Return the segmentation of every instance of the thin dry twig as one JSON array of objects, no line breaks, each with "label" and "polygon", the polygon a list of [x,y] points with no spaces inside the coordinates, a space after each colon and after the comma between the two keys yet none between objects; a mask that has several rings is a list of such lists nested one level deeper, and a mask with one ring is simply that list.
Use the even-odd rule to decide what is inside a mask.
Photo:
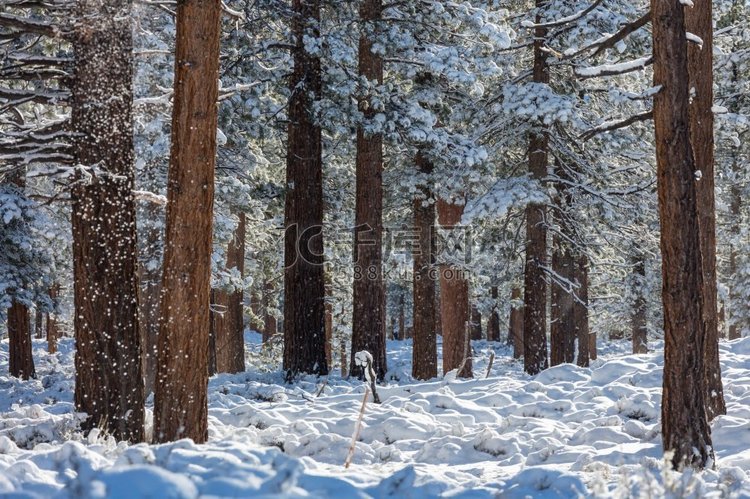
[{"label": "thin dry twig", "polygon": [[352,438],[350,446],[344,465],[347,470],[351,463],[354,453],[357,439],[358,440],[365,411],[367,400],[369,393],[369,388],[365,385],[365,391],[359,415]]}]

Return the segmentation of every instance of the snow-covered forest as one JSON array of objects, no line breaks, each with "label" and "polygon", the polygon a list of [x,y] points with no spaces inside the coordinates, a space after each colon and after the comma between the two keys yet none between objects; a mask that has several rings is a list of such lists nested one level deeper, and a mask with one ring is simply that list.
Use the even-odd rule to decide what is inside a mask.
[{"label": "snow-covered forest", "polygon": [[750,497],[750,240],[748,236],[750,157],[750,4],[743,0],[342,0],[0,0],[0,496],[29,497]]}]

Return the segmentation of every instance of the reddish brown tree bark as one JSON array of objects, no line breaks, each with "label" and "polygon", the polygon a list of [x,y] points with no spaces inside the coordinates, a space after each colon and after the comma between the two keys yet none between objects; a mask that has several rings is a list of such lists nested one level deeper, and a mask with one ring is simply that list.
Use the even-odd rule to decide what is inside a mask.
[{"label": "reddish brown tree bark", "polygon": [[701,241],[693,150],[690,139],[688,58],[683,6],[680,0],[651,0],[653,34],[654,84],[662,89],[654,96],[654,117],[656,138],[657,175],[661,237],[665,344],[662,407],[662,425],[663,449],[674,452],[672,462],[675,467],[691,466],[702,468],[713,458],[710,429],[706,413],[704,382],[704,358],[706,338],[703,272],[701,253]]},{"label": "reddish brown tree bark", "polygon": [[72,190],[72,214],[76,357],[75,405],[77,410],[89,414],[83,428],[103,427],[119,440],[138,442],[144,439],[144,389],[141,365],[141,350],[138,320],[137,281],[137,247],[135,222],[133,120],[132,107],[133,48],[130,2],[115,0],[84,0],[77,3],[77,22],[74,36],[75,76],[73,80],[71,121],[75,136],[73,143],[75,162],[88,170],[85,175],[78,170],[75,186]]},{"label": "reddish brown tree bark", "polygon": [[712,420],[717,415],[726,414],[719,354],[719,332],[716,263],[716,227],[714,167],[713,64],[713,28],[712,2],[708,0],[699,0],[694,7],[685,10],[685,30],[698,36],[703,44],[688,43],[688,63],[689,85],[692,93],[689,106],[690,137],[696,170],[701,172],[700,180],[696,184],[696,189],[703,284],[703,320],[705,324],[704,379],[708,419]]},{"label": "reddish brown tree bark", "polygon": [[10,375],[25,380],[36,377],[35,368],[33,360],[32,348],[30,316],[28,307],[17,302],[13,302],[12,306],[7,310],[7,321],[9,341],[9,371]]},{"label": "reddish brown tree bark", "polygon": [[289,380],[298,373],[327,374],[325,323],[325,289],[322,227],[323,221],[322,154],[321,130],[312,117],[312,103],[322,90],[320,59],[304,50],[304,36],[310,33],[317,34],[320,17],[320,0],[292,0],[293,13],[292,30],[294,38],[293,58],[294,68],[290,80],[291,94],[288,111],[289,121],[288,128],[285,215],[285,223],[284,334],[284,349],[283,366]]},{"label": "reddish brown tree bark", "polygon": [[221,0],[183,0],[177,4],[177,33],[176,40],[174,102],[172,118],[172,142],[169,171],[161,311],[162,318],[158,343],[158,357],[154,412],[154,438],[156,442],[166,442],[188,437],[199,443],[207,441],[207,392],[210,318],[209,314],[216,142]]},{"label": "reddish brown tree bark", "polygon": [[[530,374],[536,374],[548,367],[546,305],[547,307],[547,277],[544,268],[547,264],[547,246],[546,209],[544,204],[530,203],[526,209],[526,245],[524,287],[524,370]],[[548,155],[548,135],[538,122],[530,133],[528,153],[529,161],[529,170],[533,178],[540,182],[547,177]],[[547,31],[545,27],[539,26],[534,29],[533,58],[533,81],[537,83],[549,83],[549,74],[544,47]],[[545,0],[536,0],[536,7],[541,10],[546,4]],[[536,22],[541,25],[541,15],[537,13]]]},{"label": "reddish brown tree bark", "polygon": [[[214,313],[214,323],[216,354],[216,368],[218,373],[234,373],[245,372],[244,314],[243,291],[239,289],[232,292],[217,290],[215,297],[215,305],[225,313]],[[244,275],[246,224],[246,216],[241,211],[238,215],[238,223],[227,249],[226,269],[236,268],[243,277]]]},{"label": "reddish brown tree bark", "polygon": [[[355,277],[353,285],[353,318],[351,375],[362,377],[363,369],[355,364],[354,355],[363,349],[373,355],[373,368],[378,378],[382,381],[387,370],[385,335],[385,291],[382,272],[383,192],[382,178],[383,160],[382,135],[368,133],[361,124],[357,130],[355,231],[354,244]],[[370,82],[383,83],[383,58],[373,52],[377,24],[381,19],[382,0],[362,0],[359,13],[363,31],[359,41],[359,76]],[[368,98],[362,98],[358,106],[366,121],[372,119],[377,111]]]},{"label": "reddish brown tree bark", "polygon": [[[436,248],[435,229],[436,213],[435,203],[430,201],[432,194],[429,185],[422,185],[420,195],[415,198],[413,203],[414,219],[414,229],[419,235],[418,245],[413,255],[413,329],[412,374],[414,378],[424,380],[437,377],[437,346],[436,323],[436,269],[435,264]],[[423,154],[418,152],[416,158],[416,165],[420,172],[426,176],[432,173],[433,165]],[[404,340],[402,312],[401,311],[399,325],[399,337]]]},{"label": "reddish brown tree bark", "polygon": [[[454,369],[459,369],[458,376],[466,378],[472,377],[472,359],[469,330],[469,285],[463,269],[449,264],[440,264],[440,303],[441,319],[443,330],[443,372],[447,373]],[[464,205],[450,203],[442,199],[438,199],[437,204],[438,220],[443,229],[449,230],[453,229],[460,223],[463,212]]]},{"label": "reddish brown tree bark", "polygon": [[[52,354],[57,352],[57,344],[60,333],[56,313],[54,311],[47,313],[46,331],[46,335],[48,346],[48,353]],[[60,284],[54,284],[49,291],[49,295],[53,303],[56,303],[59,294]]]}]

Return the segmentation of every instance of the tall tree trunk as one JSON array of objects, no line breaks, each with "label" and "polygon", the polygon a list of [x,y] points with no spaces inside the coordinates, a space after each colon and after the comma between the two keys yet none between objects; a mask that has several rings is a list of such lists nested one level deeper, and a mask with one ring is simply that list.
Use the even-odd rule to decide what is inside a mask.
[{"label": "tall tree trunk", "polygon": [[471,305],[470,326],[470,334],[471,340],[482,340],[483,338],[482,326],[481,321],[482,317],[480,312],[476,305]]},{"label": "tall tree trunk", "polygon": [[[46,331],[46,335],[48,346],[48,353],[53,354],[57,352],[57,344],[60,333],[56,313],[52,311],[47,314]],[[53,303],[56,303],[59,293],[60,285],[56,283],[49,289],[49,295]]]},{"label": "tall tree trunk", "polygon": [[9,340],[9,369],[10,375],[25,380],[36,377],[35,369],[33,359],[32,348],[30,316],[28,307],[17,302],[13,302],[7,313],[7,320]]},{"label": "tall tree trunk", "polygon": [[711,0],[699,0],[694,6],[685,10],[685,30],[698,36],[703,44],[688,43],[688,63],[689,87],[692,92],[689,109],[690,137],[696,170],[701,172],[700,180],[696,182],[696,190],[703,284],[703,319],[705,326],[704,377],[707,416],[711,421],[716,415],[726,414],[719,353],[718,309],[716,263],[716,227],[714,165],[713,64],[713,17]]},{"label": "tall tree trunk", "polygon": [[217,352],[216,329],[216,317],[219,313],[217,310],[216,300],[217,290],[212,288],[210,291],[209,308],[209,336],[208,359],[208,373],[209,377],[218,373],[217,362]]},{"label": "tall tree trunk", "polygon": [[[19,377],[25,380],[35,376],[30,327],[30,314],[28,306],[14,300],[7,314],[7,324],[9,343],[9,372],[11,376]],[[9,183],[15,185],[21,193],[25,188],[25,168],[19,168],[9,177]]]},{"label": "tall tree trunk", "polygon": [[[419,244],[413,256],[413,337],[412,360],[412,376],[417,379],[424,380],[435,378],[437,374],[437,347],[436,324],[436,283],[435,264],[436,248],[435,229],[436,213],[435,203],[430,201],[432,194],[429,185],[422,185],[420,196],[415,197],[413,204],[414,216],[414,229],[419,235]],[[422,153],[418,152],[416,158],[416,164],[420,172],[427,177],[432,173],[433,165]],[[400,319],[399,328],[399,338],[404,339],[403,324]]]},{"label": "tall tree trunk", "polygon": [[162,318],[158,343],[158,359],[154,411],[154,437],[157,442],[166,442],[188,437],[199,443],[207,441],[207,393],[210,319],[209,315],[216,143],[221,0],[183,0],[177,4],[177,27],[175,65],[174,104],[172,118],[172,142],[169,171],[161,311]]},{"label": "tall tree trunk", "polygon": [[574,280],[578,286],[574,297],[573,306],[573,313],[574,335],[578,342],[578,348],[577,365],[584,367],[588,367],[591,360],[597,359],[596,342],[596,333],[590,333],[588,309],[589,301],[588,290],[589,286],[588,271],[588,256],[582,252],[574,259]]},{"label": "tall tree trunk", "polygon": [[43,339],[43,318],[44,314],[39,303],[35,308],[35,319],[34,323],[35,337],[37,339]]},{"label": "tall tree trunk", "polygon": [[[216,292],[215,300],[219,308],[226,311],[222,314],[215,314],[214,321],[216,348],[216,368],[218,373],[234,373],[245,372],[244,316],[243,290],[239,289],[232,292],[220,290]],[[240,211],[238,215],[238,223],[227,249],[226,269],[236,268],[243,277],[244,275],[246,223],[246,215]]]},{"label": "tall tree trunk", "polygon": [[83,428],[104,427],[118,439],[136,442],[144,440],[144,387],[141,362],[141,348],[138,322],[137,249],[134,195],[134,159],[132,101],[133,51],[130,1],[115,0],[82,0],[77,3],[78,13],[74,44],[76,64],[72,90],[72,125],[75,133],[74,152],[76,163],[89,169],[87,176],[79,172],[72,192],[73,202],[72,212],[76,355],[75,405],[77,410],[89,414]]},{"label": "tall tree trunk", "polygon": [[657,174],[661,235],[665,345],[662,408],[663,450],[674,452],[672,462],[675,467],[691,466],[702,468],[712,459],[711,438],[706,411],[704,383],[704,358],[706,343],[701,245],[694,159],[690,139],[688,59],[683,6],[680,0],[651,0],[653,33],[654,84],[662,89],[654,98],[654,117],[656,137]]},{"label": "tall tree trunk", "polygon": [[520,287],[514,286],[512,290],[511,298],[512,300],[510,309],[509,326],[509,338],[513,347],[513,354],[514,358],[521,358],[524,354],[524,318],[523,305],[517,306],[516,304],[521,301],[522,291]]},{"label": "tall tree trunk", "polygon": [[268,279],[265,284],[264,289],[263,300],[264,318],[263,343],[267,342],[277,334],[277,320],[271,311],[274,300],[273,301],[274,288],[272,279]]},{"label": "tall tree trunk", "polygon": [[[544,268],[547,264],[547,249],[546,210],[544,204],[530,203],[526,209],[526,245],[524,287],[524,370],[530,374],[536,374],[548,367],[546,314],[547,296],[547,278]],[[542,124],[538,122],[530,133],[528,153],[529,161],[529,171],[534,179],[541,182],[547,176],[548,156],[548,138],[546,130],[540,130]],[[543,27],[536,27],[534,33],[533,56],[533,81],[539,83],[549,83],[549,74],[544,45],[548,30]],[[537,10],[545,7],[547,0],[536,0]],[[536,22],[541,25],[542,16],[537,13]]]},{"label": "tall tree trunk", "polygon": [[575,279],[575,261],[572,245],[576,238],[569,212],[573,201],[568,184],[571,179],[570,175],[563,164],[558,159],[555,163],[556,176],[561,180],[557,186],[555,216],[559,233],[555,233],[553,239],[552,262],[552,270],[555,275],[551,280],[550,361],[551,365],[574,362],[575,354],[574,291],[570,288]]},{"label": "tall tree trunk", "polygon": [[[353,285],[353,306],[352,355],[351,374],[360,377],[364,374],[361,367],[355,364],[354,354],[365,349],[373,355],[373,367],[378,378],[382,381],[387,370],[385,339],[385,297],[382,272],[383,192],[382,178],[383,160],[382,135],[367,133],[363,124],[357,128],[356,179],[356,198],[354,248],[355,278]],[[360,18],[363,30],[359,42],[359,75],[368,81],[383,84],[383,58],[373,52],[377,25],[381,18],[382,0],[363,0],[360,7]],[[367,98],[363,98],[358,105],[366,120],[371,120],[378,111]]]},{"label": "tall tree trunk", "polygon": [[405,340],[408,339],[405,323],[405,300],[404,295],[402,290],[399,300],[399,335],[401,340]]},{"label": "tall tree trunk", "polygon": [[[464,270],[458,267],[447,264],[440,264],[440,306],[443,331],[443,372],[447,373],[454,369],[459,369],[459,377],[472,378],[472,360],[469,330],[469,284],[464,275]],[[453,204],[438,198],[437,205],[437,210],[439,222],[443,229],[452,230],[459,224],[463,213],[464,205]]]},{"label": "tall tree trunk", "polygon": [[635,295],[632,320],[632,346],[634,354],[644,354],[648,352],[647,323],[647,308],[646,299],[644,293],[645,277],[645,266],[644,255],[638,251],[633,259],[633,272],[635,280],[633,288]]},{"label": "tall tree trunk", "polygon": [[321,73],[320,58],[305,51],[304,37],[312,31],[314,37],[318,33],[317,26],[320,19],[320,0],[292,0],[293,13],[292,30],[295,46],[293,50],[294,68],[290,80],[291,95],[288,112],[289,119],[288,130],[285,214],[285,228],[284,330],[284,347],[283,366],[289,380],[298,373],[328,374],[325,347],[325,285],[323,259],[323,208],[321,128],[315,124],[312,114],[313,100],[321,94]]},{"label": "tall tree trunk", "polygon": [[333,299],[331,285],[326,285],[325,317],[326,352],[326,360],[331,369],[333,365]]},{"label": "tall tree trunk", "polygon": [[500,341],[500,318],[498,310],[498,286],[492,286],[491,289],[492,307],[487,325],[487,341]]}]

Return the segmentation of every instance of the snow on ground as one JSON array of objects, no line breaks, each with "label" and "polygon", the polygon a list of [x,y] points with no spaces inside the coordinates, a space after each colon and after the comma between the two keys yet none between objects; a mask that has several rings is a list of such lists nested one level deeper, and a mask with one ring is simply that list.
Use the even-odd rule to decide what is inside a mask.
[{"label": "snow on ground", "polygon": [[[44,342],[34,340],[38,379],[26,382],[7,377],[7,341],[0,342],[0,496],[29,497],[247,497],[251,496],[370,497],[428,497],[442,495],[465,497],[565,497],[588,496],[654,497],[750,497],[750,338],[721,345],[728,414],[712,423],[717,469],[699,474],[670,472],[664,465],[659,427],[662,353],[639,355],[626,355],[626,342],[611,343],[589,370],[563,364],[530,378],[502,345],[483,342],[474,343],[476,380],[455,380],[452,376],[418,384],[409,377],[411,342],[388,342],[391,383],[378,389],[383,404],[368,403],[351,468],[343,469],[364,392],[364,383],[332,375],[318,398],[322,380],[307,376],[294,385],[284,385],[281,373],[250,367],[246,374],[213,376],[209,389],[210,442],[200,446],[187,440],[165,445],[127,445],[95,432],[84,438],[76,429],[78,417],[73,411],[73,343],[63,339],[59,354],[47,355]],[[248,334],[249,358],[257,358],[258,335]],[[485,377],[490,349],[497,353],[489,378]]]}]

